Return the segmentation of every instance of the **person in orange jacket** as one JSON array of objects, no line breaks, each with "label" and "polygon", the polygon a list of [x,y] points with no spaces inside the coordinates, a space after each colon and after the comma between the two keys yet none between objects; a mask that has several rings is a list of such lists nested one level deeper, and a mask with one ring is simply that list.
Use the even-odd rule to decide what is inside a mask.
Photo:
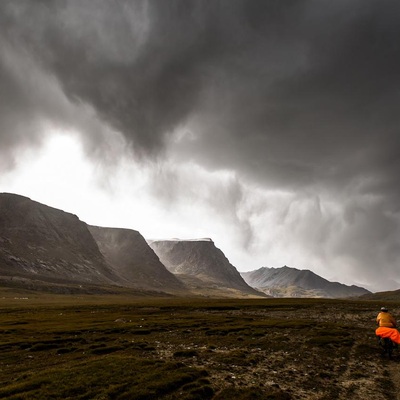
[{"label": "person in orange jacket", "polygon": [[385,327],[396,328],[396,321],[392,315],[391,315],[386,307],[382,307],[381,310],[376,319],[377,325],[380,327]]},{"label": "person in orange jacket", "polygon": [[378,326],[376,330],[376,335],[383,338],[390,338],[394,343],[400,344],[400,332],[396,328],[396,321],[392,315],[391,315],[386,307],[382,307],[381,310],[376,319]]}]

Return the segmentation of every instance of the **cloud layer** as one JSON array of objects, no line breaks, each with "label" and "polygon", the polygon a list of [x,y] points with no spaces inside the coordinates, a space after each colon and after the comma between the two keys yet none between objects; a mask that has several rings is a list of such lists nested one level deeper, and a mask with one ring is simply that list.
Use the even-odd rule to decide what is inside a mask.
[{"label": "cloud layer", "polygon": [[[72,130],[81,137],[89,157],[111,165],[128,151],[135,163],[144,163],[153,169],[147,189],[163,206],[177,204],[184,198],[188,203],[203,204],[209,215],[217,215],[240,244],[243,251],[265,253],[265,265],[282,257],[287,246],[293,266],[308,268],[307,260],[317,268],[336,271],[337,279],[346,277],[376,284],[381,289],[399,286],[400,168],[400,91],[399,2],[386,0],[250,1],[242,0],[190,1],[49,1],[33,2],[20,0],[0,2],[0,148],[2,168],[12,168],[22,148],[39,145],[46,140],[44,127],[51,125]],[[187,178],[188,164],[195,177]]]}]

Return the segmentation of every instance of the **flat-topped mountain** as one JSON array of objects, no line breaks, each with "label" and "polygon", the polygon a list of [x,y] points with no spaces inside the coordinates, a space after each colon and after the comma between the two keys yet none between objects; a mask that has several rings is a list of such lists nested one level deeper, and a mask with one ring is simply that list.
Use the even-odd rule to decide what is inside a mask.
[{"label": "flat-topped mountain", "polygon": [[0,193],[0,275],[12,277],[29,278],[39,280],[59,282],[69,282],[93,284],[121,284],[121,279],[105,260],[85,223],[79,220],[77,216],[39,203],[22,196],[5,193]]},{"label": "flat-topped mountain", "polygon": [[249,285],[258,289],[269,295],[276,297],[319,297],[336,298],[355,297],[370,293],[368,290],[354,285],[350,286],[336,282],[331,282],[323,278],[309,270],[301,270],[285,266],[280,268],[268,268],[264,267],[250,272],[242,272],[241,274],[244,279]]},{"label": "flat-topped mountain", "polygon": [[232,293],[239,292],[243,294],[260,296],[262,294],[249,286],[243,279],[240,274],[225,256],[223,252],[215,246],[214,242],[210,239],[181,240],[177,239],[169,240],[149,240],[148,243],[158,256],[167,269],[178,276],[182,280],[193,290],[203,287],[212,290],[231,290]]},{"label": "flat-topped mountain", "polygon": [[88,226],[89,230],[97,243],[100,250],[109,264],[132,286],[147,289],[171,291],[184,289],[184,285],[175,275],[168,271],[140,233],[134,230],[117,228],[108,228],[93,226]]}]

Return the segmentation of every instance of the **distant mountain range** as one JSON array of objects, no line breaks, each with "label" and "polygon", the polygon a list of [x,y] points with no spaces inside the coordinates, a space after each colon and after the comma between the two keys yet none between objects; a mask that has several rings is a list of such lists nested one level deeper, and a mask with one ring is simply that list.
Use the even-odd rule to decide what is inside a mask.
[{"label": "distant mountain range", "polygon": [[370,293],[369,291],[361,287],[355,286],[349,286],[336,282],[331,282],[323,278],[309,270],[301,270],[285,266],[280,268],[269,268],[263,267],[253,271],[240,273],[249,285],[258,289],[269,295],[276,297],[316,297],[337,298],[354,297]]},{"label": "distant mountain range", "polygon": [[38,203],[26,197],[8,193],[0,193],[0,286],[22,286],[37,290],[51,290],[56,292],[85,291],[92,287],[110,290],[114,288],[124,288],[133,292],[146,291],[150,293],[189,296],[238,297],[345,297],[362,295],[370,292],[362,288],[330,282],[309,271],[300,271],[293,268],[264,268],[254,271],[240,274],[211,239],[183,240],[146,240],[139,232],[130,229],[108,228],[87,225],[75,215]]}]

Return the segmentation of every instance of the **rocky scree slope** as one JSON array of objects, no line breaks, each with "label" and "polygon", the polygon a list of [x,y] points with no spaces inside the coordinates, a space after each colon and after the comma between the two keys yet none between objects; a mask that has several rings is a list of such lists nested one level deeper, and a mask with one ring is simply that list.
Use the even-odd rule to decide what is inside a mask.
[{"label": "rocky scree slope", "polygon": [[42,204],[25,197],[13,194],[0,193],[0,274],[4,277],[16,277],[64,283],[111,284],[121,284],[122,280],[108,264],[101,253],[86,224],[80,220],[77,216]]}]

